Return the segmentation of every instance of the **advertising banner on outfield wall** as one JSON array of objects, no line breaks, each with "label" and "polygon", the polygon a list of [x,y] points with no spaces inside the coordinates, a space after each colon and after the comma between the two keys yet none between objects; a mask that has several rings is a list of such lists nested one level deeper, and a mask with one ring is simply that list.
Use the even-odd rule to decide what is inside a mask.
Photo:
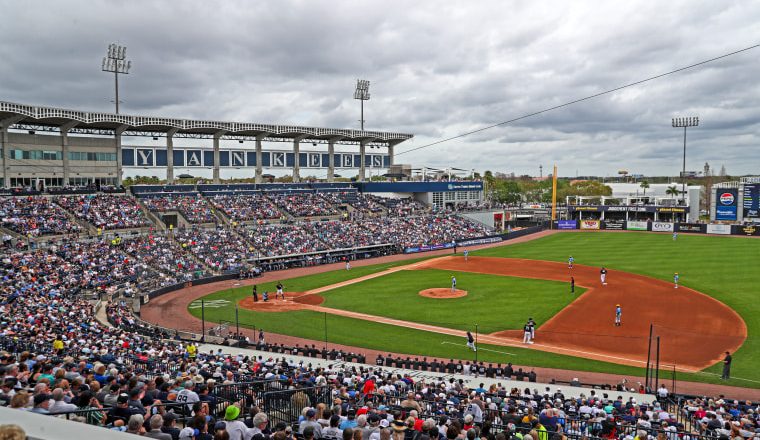
[{"label": "advertising banner on outfield wall", "polygon": [[654,232],[673,232],[674,230],[674,223],[664,222],[653,222],[652,225],[652,229],[650,229]]},{"label": "advertising banner on outfield wall", "polygon": [[731,235],[731,226],[722,224],[707,224],[707,234],[726,235]]},{"label": "advertising banner on outfield wall", "polygon": [[732,235],[758,236],[760,236],[760,226],[750,225],[731,225],[731,231]]},{"label": "advertising banner on outfield wall", "polygon": [[472,246],[493,243],[502,241],[503,239],[501,235],[496,236],[482,237],[483,238],[472,239],[457,241],[457,246],[463,247],[468,246]]},{"label": "advertising banner on outfield wall", "polygon": [[645,231],[648,230],[648,222],[644,221],[628,221],[626,225],[626,229],[629,230]]},{"label": "advertising banner on outfield wall", "polygon": [[577,229],[577,224],[575,220],[559,220],[557,223],[557,229],[563,230],[576,229]]},{"label": "advertising banner on outfield wall", "polygon": [[410,247],[404,249],[404,253],[415,253],[431,251],[445,249],[449,249],[454,247],[454,243],[449,242],[449,243],[430,245],[425,245],[417,247]]},{"label": "advertising banner on outfield wall", "polygon": [[604,221],[603,226],[604,229],[609,230],[623,230],[625,227],[625,221]]},{"label": "advertising banner on outfield wall", "polygon": [[695,223],[678,223],[677,226],[679,232],[703,233],[705,232],[705,224]]},{"label": "advertising banner on outfield wall", "polygon": [[600,228],[600,224],[602,223],[598,220],[581,220],[580,223],[580,229],[595,230],[601,229]]}]

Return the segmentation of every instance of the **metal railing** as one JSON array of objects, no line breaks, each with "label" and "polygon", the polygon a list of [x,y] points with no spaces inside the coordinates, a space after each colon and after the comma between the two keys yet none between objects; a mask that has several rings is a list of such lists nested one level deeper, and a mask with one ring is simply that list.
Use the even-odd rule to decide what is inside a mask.
[{"label": "metal railing", "polygon": [[314,407],[319,403],[323,403],[329,405],[331,402],[331,387],[327,386],[298,388],[266,392],[263,396],[263,409],[267,413],[271,425],[281,422],[290,425],[297,423],[302,411],[306,407]]}]

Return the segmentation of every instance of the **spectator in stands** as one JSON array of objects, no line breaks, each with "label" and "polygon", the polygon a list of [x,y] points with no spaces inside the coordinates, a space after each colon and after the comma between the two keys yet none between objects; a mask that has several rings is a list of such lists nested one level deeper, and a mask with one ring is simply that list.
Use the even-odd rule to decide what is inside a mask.
[{"label": "spectator in stands", "polygon": [[316,412],[313,408],[309,408],[306,412],[305,416],[305,420],[299,424],[299,433],[303,434],[306,427],[312,427],[315,438],[322,438],[322,428],[320,424],[315,420]]},{"label": "spectator in stands", "polygon": [[163,417],[159,414],[156,414],[151,417],[149,422],[150,426],[150,431],[145,433],[145,437],[147,437],[162,440],[172,440],[172,436],[169,434],[161,432],[161,429],[164,423]]}]

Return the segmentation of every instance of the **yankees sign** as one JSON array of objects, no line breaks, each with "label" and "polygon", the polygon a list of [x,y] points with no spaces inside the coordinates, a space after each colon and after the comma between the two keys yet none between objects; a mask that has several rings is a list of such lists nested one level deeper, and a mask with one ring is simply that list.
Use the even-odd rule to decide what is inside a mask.
[{"label": "yankees sign", "polygon": [[[319,169],[325,169],[329,167],[330,155],[321,151],[300,152],[297,157],[292,151],[270,151],[261,151],[260,161],[263,168],[294,168],[297,159],[300,168]],[[122,162],[124,167],[136,167],[147,168],[158,167],[162,168],[168,166],[168,152],[165,148],[141,147],[124,147],[122,151]],[[214,167],[214,158],[213,151],[206,149],[173,148],[172,163],[174,167]],[[258,159],[255,150],[236,150],[219,150],[219,164],[221,168],[232,167],[236,168],[255,167]],[[333,164],[335,168],[359,168],[361,164],[361,155],[352,153],[334,153]],[[386,168],[390,167],[390,157],[386,154],[366,154],[364,160],[365,167],[372,169]]]}]

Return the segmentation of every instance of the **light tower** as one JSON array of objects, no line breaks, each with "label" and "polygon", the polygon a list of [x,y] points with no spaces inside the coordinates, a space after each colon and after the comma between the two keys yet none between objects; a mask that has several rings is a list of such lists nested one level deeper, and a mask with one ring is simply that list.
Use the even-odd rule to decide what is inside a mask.
[{"label": "light tower", "polygon": [[370,100],[370,95],[369,90],[370,80],[365,80],[357,79],[356,90],[355,88],[354,99],[360,100],[361,104],[361,117],[360,121],[361,131],[364,131],[364,126],[363,105],[364,101]]},{"label": "light tower", "polygon": [[672,128],[684,128],[683,145],[683,153],[682,182],[682,200],[685,204],[686,194],[685,188],[686,182],[686,168],[685,164],[686,158],[686,131],[688,127],[695,127],[699,125],[699,117],[684,117],[680,118],[672,118]]},{"label": "light tower", "polygon": [[107,56],[103,58],[102,65],[102,71],[112,73],[114,73],[115,85],[115,113],[119,114],[119,91],[118,78],[119,74],[128,74],[131,67],[131,61],[126,60],[126,47],[113,43],[108,46]]}]

